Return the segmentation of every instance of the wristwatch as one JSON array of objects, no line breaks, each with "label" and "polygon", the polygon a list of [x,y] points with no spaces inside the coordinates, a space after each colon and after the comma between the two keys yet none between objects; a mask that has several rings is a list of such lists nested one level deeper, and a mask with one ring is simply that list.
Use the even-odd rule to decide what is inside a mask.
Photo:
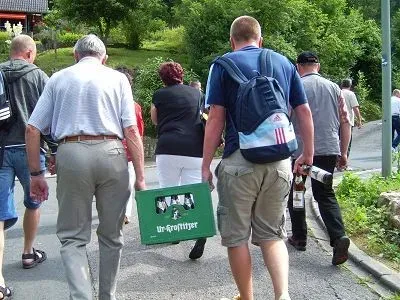
[{"label": "wristwatch", "polygon": [[41,171],[31,172],[30,175],[33,176],[38,176],[44,173],[46,171],[44,170],[39,170]]}]

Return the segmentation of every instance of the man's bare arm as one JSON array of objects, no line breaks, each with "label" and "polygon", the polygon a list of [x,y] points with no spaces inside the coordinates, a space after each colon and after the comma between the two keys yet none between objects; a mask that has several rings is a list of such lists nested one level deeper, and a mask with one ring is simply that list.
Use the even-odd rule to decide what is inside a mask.
[{"label": "man's bare arm", "polygon": [[294,110],[298,121],[298,123],[300,134],[303,144],[303,151],[299,158],[295,161],[294,172],[297,173],[303,174],[301,167],[304,164],[308,165],[312,165],[313,161],[314,151],[314,128],[311,110],[310,109],[308,103],[297,106]]},{"label": "man's bare arm", "polygon": [[[35,127],[31,125],[28,125],[25,132],[25,138],[27,157],[29,169],[31,173],[42,171],[40,164],[40,138],[41,134],[39,130]],[[32,176],[31,174],[30,191],[30,195],[33,199],[37,201],[42,202],[48,199],[48,186],[45,178],[45,174],[43,173],[38,175]]]},{"label": "man's bare arm", "polygon": [[357,127],[360,128],[361,128],[362,124],[362,117],[360,111],[359,106],[355,106],[354,108],[353,106],[353,110],[355,115],[357,119]]},{"label": "man's bare arm", "polygon": [[26,148],[28,163],[29,168],[30,172],[36,172],[41,171],[40,160],[40,144],[41,132],[35,127],[31,125],[27,125],[25,135]]},{"label": "man's bare arm", "polygon": [[135,189],[137,190],[141,190],[145,189],[144,166],[144,152],[143,143],[138,130],[138,126],[130,126],[123,129],[124,134],[127,144],[128,150],[132,158],[132,162],[134,167],[136,176]]},{"label": "man's bare arm", "polygon": [[150,111],[151,115],[151,119],[153,124],[156,125],[157,125],[158,121],[157,120],[157,109],[152,103]]},{"label": "man's bare arm", "polygon": [[204,142],[203,153],[202,172],[203,180],[208,181],[212,186],[212,175],[210,171],[210,166],[217,148],[218,148],[221,142],[221,137],[225,124],[225,107],[216,105],[211,105],[206,126]]}]

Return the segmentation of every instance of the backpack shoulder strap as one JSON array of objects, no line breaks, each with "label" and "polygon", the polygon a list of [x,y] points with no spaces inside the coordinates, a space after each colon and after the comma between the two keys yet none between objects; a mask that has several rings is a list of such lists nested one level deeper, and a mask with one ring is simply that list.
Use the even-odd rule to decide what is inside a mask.
[{"label": "backpack shoulder strap", "polygon": [[0,67],[1,80],[0,82],[4,83],[3,84],[3,91],[5,95],[5,97],[9,100],[10,100],[9,93],[8,81],[4,71]]},{"label": "backpack shoulder strap", "polygon": [[262,50],[259,56],[260,71],[262,76],[272,77],[273,75],[273,68],[271,56],[272,52],[272,50],[268,49],[262,49]]},{"label": "backpack shoulder strap", "polygon": [[248,79],[240,70],[234,62],[230,58],[223,56],[221,56],[214,61],[214,63],[217,63],[221,65],[233,80],[240,84],[248,81]]}]

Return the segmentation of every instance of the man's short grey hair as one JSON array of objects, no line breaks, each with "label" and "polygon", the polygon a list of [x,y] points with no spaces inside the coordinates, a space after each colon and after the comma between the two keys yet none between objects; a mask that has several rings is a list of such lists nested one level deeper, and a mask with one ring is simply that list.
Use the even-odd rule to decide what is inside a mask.
[{"label": "man's short grey hair", "polygon": [[351,88],[352,84],[352,80],[349,78],[345,78],[347,79],[342,80],[342,88]]},{"label": "man's short grey hair", "polygon": [[93,34],[89,34],[89,35],[84,36],[76,42],[74,49],[74,50],[79,56],[81,58],[88,56],[93,56],[97,57],[101,59],[106,55],[106,48],[104,44],[101,40],[100,38]]}]

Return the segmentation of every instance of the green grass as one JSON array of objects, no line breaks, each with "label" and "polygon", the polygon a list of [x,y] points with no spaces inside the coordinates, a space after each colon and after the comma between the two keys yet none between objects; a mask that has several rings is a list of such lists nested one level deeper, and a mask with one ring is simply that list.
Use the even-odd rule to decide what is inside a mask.
[{"label": "green grass", "polygon": [[[114,67],[122,65],[131,68],[135,68],[141,65],[149,58],[160,56],[165,59],[170,58],[180,63],[184,66],[187,65],[188,58],[186,55],[182,55],[165,51],[136,50],[132,50],[121,48],[108,48],[107,51],[109,57],[107,63],[108,66]],[[57,71],[74,64],[74,61],[72,48],[61,48],[57,50],[57,54],[53,49],[39,54],[35,62],[35,64],[43,70],[49,75],[50,75]]]}]

